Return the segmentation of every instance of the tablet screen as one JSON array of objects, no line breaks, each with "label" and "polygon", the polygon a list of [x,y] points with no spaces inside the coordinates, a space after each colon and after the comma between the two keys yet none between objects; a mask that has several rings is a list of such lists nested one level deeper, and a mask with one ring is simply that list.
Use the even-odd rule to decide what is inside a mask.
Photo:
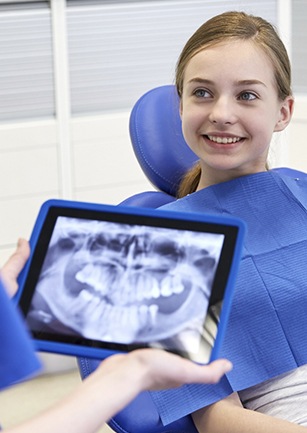
[{"label": "tablet screen", "polygon": [[79,346],[125,351],[140,347],[159,347],[202,362],[208,362],[215,341],[218,323],[235,246],[236,228],[210,222],[189,221],[163,218],[161,212],[157,215],[137,215],[121,213],[119,207],[109,212],[51,207],[39,235],[21,298],[20,304],[34,338]]}]

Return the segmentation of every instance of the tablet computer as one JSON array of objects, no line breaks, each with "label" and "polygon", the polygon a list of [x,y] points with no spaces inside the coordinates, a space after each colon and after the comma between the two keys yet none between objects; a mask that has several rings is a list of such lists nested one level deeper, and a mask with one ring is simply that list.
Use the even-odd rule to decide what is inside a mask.
[{"label": "tablet computer", "polygon": [[227,323],[241,254],[244,225],[239,219],[211,215],[98,204],[61,200],[48,200],[41,208],[30,239],[31,255],[20,277],[17,300],[38,350],[102,359],[111,354],[146,347],[161,348],[204,364],[217,357]]}]

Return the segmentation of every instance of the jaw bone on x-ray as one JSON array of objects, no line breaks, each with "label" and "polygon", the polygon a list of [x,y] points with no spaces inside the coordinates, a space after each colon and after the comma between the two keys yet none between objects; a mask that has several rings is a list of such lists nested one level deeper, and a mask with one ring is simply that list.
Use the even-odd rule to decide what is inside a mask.
[{"label": "jaw bone on x-ray", "polygon": [[183,334],[189,334],[189,340],[193,346],[193,333],[201,334],[205,312],[207,311],[213,278],[222,247],[224,236],[219,234],[210,234],[154,227],[60,217],[57,221],[38,282],[28,319],[35,322],[37,330],[42,325],[47,329],[85,337],[90,339],[127,344],[133,343],[138,344],[156,343]]}]

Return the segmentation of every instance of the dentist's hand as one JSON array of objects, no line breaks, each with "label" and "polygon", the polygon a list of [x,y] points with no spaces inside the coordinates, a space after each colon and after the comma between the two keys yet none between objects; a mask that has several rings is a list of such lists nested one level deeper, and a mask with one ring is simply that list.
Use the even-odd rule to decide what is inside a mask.
[{"label": "dentist's hand", "polygon": [[6,262],[3,266],[0,271],[0,275],[10,297],[14,296],[17,291],[18,287],[17,279],[26,262],[29,257],[30,253],[30,247],[28,241],[22,238],[18,240],[17,246],[15,251]]}]

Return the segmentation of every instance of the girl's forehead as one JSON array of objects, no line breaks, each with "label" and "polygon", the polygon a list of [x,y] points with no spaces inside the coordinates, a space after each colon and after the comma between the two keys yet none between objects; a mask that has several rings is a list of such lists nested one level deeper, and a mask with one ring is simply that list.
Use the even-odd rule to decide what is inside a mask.
[{"label": "girl's forehead", "polygon": [[227,52],[236,53],[236,58],[240,58],[244,57],[248,53],[264,53],[263,48],[256,42],[250,39],[246,40],[234,38],[230,38],[218,42],[209,44],[199,48],[192,57],[192,58],[198,54],[203,52],[210,53],[218,54],[220,53],[224,54]]},{"label": "girl's forehead", "polygon": [[236,40],[232,40],[219,43],[211,46],[205,47],[197,52],[188,62],[185,71],[185,83],[196,78],[202,78],[210,80],[214,80],[219,78],[232,77],[241,80],[259,80],[267,82],[274,82],[274,70],[273,65],[270,59],[263,49],[251,41]]}]

